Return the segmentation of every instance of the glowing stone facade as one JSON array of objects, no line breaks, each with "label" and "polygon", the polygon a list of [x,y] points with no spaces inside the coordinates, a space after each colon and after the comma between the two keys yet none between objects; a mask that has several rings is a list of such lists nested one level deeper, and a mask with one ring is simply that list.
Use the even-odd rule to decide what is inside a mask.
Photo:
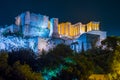
[{"label": "glowing stone facade", "polygon": [[87,24],[85,24],[79,23],[81,22],[74,24],[69,23],[71,22],[62,23],[61,22],[58,26],[58,31],[61,36],[65,36],[69,37],[74,38],[86,32],[95,30],[99,30],[99,22],[96,22],[92,21]]},{"label": "glowing stone facade", "polygon": [[[2,49],[10,51],[13,49],[24,48],[29,48],[33,50],[35,52],[41,52],[42,50],[49,51],[49,50],[54,48],[57,45],[62,43],[70,46],[71,48],[72,49],[78,52],[82,51],[83,49],[86,50],[87,50],[93,47],[93,42],[97,42],[94,44],[97,46],[99,46],[101,41],[106,38],[106,32],[104,31],[100,31],[99,27],[100,23],[98,22],[92,21],[87,24],[82,24],[81,22],[74,24],[73,24],[70,22],[59,23],[59,22],[58,18],[49,18],[48,16],[39,14],[31,13],[28,11],[26,12],[21,14],[16,17],[15,18],[15,24],[8,26],[4,28],[0,28],[0,45],[0,50]],[[6,34],[12,34],[10,33],[15,34],[13,33],[18,33],[22,34],[22,36],[16,37],[13,35],[12,36],[8,35],[5,37]]]}]

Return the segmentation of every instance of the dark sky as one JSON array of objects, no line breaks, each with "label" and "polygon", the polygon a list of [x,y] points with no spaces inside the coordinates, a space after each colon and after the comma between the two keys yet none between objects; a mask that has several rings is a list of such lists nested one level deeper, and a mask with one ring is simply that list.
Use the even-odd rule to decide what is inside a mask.
[{"label": "dark sky", "polygon": [[38,13],[49,16],[50,17],[55,17],[59,18],[59,21],[62,22],[69,21],[73,23],[80,22],[84,23],[88,23],[90,21],[100,21],[101,25],[102,26],[100,26],[102,30],[107,31],[108,35],[115,35],[120,36],[120,1],[118,0],[1,0],[0,3],[0,25],[2,25],[9,24],[7,25],[13,24],[15,19],[13,18],[15,17],[23,12],[28,11],[36,13]]}]

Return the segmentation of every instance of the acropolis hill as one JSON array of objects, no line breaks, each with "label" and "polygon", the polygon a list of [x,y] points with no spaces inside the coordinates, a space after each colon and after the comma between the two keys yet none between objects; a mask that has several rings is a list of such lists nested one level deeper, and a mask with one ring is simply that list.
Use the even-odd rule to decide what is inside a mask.
[{"label": "acropolis hill", "polygon": [[[86,24],[81,24],[83,23],[79,22],[75,24],[71,24],[71,22],[69,22],[59,23],[59,19],[57,18],[53,18],[49,19],[49,17],[44,15],[39,14],[31,13],[28,11],[18,15],[15,19],[15,24],[8,26],[4,28],[1,27],[0,30],[0,37],[1,37],[0,41],[0,45],[2,45],[0,48],[0,50],[6,50],[11,51],[9,50],[15,49],[13,50],[20,48],[29,48],[36,52],[40,52],[43,50],[47,51],[50,49],[54,48],[56,45],[61,44],[65,44],[70,46],[71,48],[72,49],[78,52],[80,52],[84,47],[84,50],[87,50],[92,48],[93,43],[95,43],[94,47],[95,46],[100,46],[100,42],[106,38],[106,32],[104,31],[100,31],[100,22],[90,21],[90,22]],[[16,33],[19,33],[23,35],[20,37],[15,36]],[[15,34],[13,35],[8,35],[10,34]],[[6,35],[7,33],[7,37]]]}]

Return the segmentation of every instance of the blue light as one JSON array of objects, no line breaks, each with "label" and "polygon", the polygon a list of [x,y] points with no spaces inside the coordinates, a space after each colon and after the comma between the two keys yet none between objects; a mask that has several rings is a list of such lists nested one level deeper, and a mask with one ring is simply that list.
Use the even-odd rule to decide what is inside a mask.
[{"label": "blue light", "polygon": [[54,29],[53,24],[54,19],[52,18],[50,21],[50,32],[49,37],[52,37],[53,31],[53,27]]}]

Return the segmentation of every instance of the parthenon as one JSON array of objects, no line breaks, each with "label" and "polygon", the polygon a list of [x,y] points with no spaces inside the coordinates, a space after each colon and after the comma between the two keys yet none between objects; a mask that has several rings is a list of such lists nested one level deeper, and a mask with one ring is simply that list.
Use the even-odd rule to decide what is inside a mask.
[{"label": "parthenon", "polygon": [[71,24],[70,22],[60,23],[58,26],[58,32],[60,36],[64,36],[73,38],[80,35],[80,34],[90,31],[95,30],[99,30],[99,22],[96,22],[92,21],[87,24],[83,24],[81,23]]}]

